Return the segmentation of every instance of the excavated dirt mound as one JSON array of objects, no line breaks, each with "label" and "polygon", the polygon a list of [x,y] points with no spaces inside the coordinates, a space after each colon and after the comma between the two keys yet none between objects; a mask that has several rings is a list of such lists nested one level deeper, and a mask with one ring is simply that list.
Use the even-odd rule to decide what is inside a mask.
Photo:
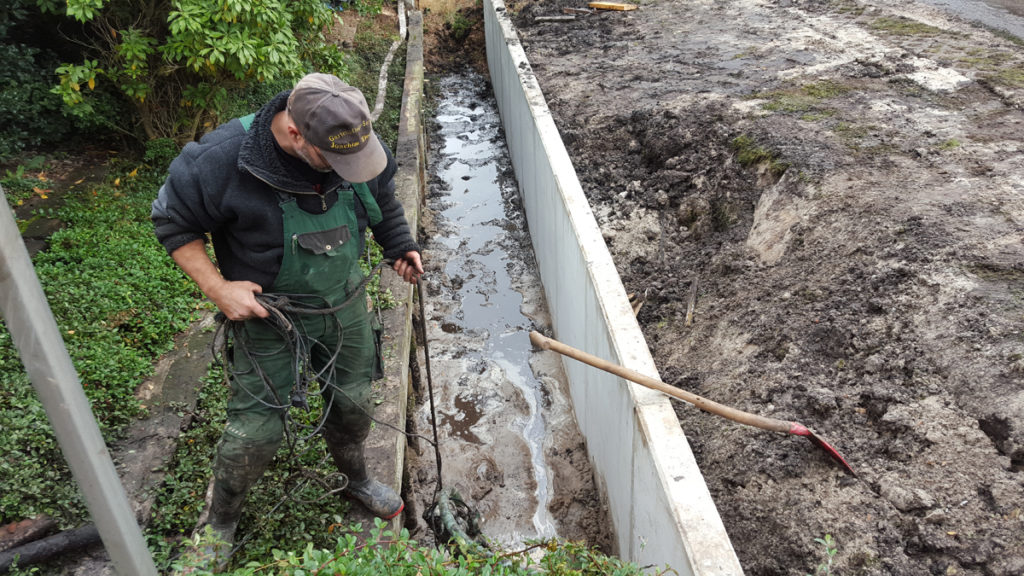
[{"label": "excavated dirt mound", "polygon": [[[961,22],[933,8],[902,0],[669,0],[643,3],[636,11],[577,14],[575,21],[539,21],[585,4],[569,0],[526,0],[508,6],[628,291],[645,298],[638,317],[665,381],[743,410],[807,424],[835,444],[859,474],[852,478],[806,440],[736,425],[681,404],[677,410],[744,569],[753,575],[813,573],[827,556],[815,538],[834,535],[838,548],[832,574],[959,574],[997,576],[1024,575],[1024,112],[1024,42]],[[692,323],[686,321],[691,283],[698,283]]]}]

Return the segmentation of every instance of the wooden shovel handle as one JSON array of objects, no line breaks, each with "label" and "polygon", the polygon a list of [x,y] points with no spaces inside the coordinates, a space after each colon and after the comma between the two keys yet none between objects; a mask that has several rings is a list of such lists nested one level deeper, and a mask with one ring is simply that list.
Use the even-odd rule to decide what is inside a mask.
[{"label": "wooden shovel handle", "polygon": [[530,336],[531,342],[538,348],[554,351],[594,367],[616,375],[648,388],[656,390],[689,403],[707,412],[747,425],[771,431],[794,433],[792,429],[794,423],[753,414],[715,402],[647,376],[635,371],[610,362],[545,336],[535,331],[531,331]]}]

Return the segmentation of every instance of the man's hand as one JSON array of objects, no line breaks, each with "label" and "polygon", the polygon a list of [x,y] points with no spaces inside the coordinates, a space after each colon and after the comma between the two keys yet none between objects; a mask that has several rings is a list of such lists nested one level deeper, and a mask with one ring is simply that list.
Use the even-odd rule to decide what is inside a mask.
[{"label": "man's hand", "polygon": [[246,320],[254,317],[265,318],[270,314],[256,299],[254,295],[263,293],[260,285],[249,281],[225,281],[208,290],[206,294],[229,320],[238,321]]},{"label": "man's hand", "polygon": [[239,321],[255,317],[266,318],[270,313],[256,301],[255,295],[262,292],[261,285],[248,281],[229,281],[223,278],[206,253],[203,241],[200,239],[181,246],[170,255],[188,276],[192,278],[203,292],[230,320]]},{"label": "man's hand", "polygon": [[419,278],[424,272],[420,255],[418,251],[413,250],[406,253],[403,257],[396,260],[393,267],[397,274],[403,278],[407,282],[411,284],[418,282]]}]

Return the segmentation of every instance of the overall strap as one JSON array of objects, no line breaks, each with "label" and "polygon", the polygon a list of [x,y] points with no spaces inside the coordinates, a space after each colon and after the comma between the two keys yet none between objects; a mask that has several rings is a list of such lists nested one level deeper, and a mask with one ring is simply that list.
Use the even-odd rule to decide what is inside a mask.
[{"label": "overall strap", "polygon": [[383,219],[382,213],[367,184],[365,183],[353,183],[352,185],[356,193],[363,205],[366,209],[371,227],[379,224]]},{"label": "overall strap", "polygon": [[254,113],[247,115],[239,118],[244,130],[248,132],[254,120],[256,114]]}]

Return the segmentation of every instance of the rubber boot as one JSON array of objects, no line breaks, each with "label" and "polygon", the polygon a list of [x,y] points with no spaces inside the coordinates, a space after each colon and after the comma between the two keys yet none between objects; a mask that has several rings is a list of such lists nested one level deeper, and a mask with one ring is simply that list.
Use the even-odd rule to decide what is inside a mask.
[{"label": "rubber boot", "polygon": [[235,450],[227,450],[222,443],[214,463],[214,476],[211,501],[206,522],[219,541],[202,546],[198,552],[205,568],[217,574],[226,567],[232,553],[237,529],[242,513],[244,503],[250,489],[260,478],[276,452],[277,445],[261,446],[247,446],[241,455]]},{"label": "rubber boot", "polygon": [[325,433],[330,451],[338,469],[348,477],[348,485],[343,494],[359,502],[374,515],[385,520],[390,520],[402,512],[404,508],[404,503],[400,496],[388,486],[369,477],[365,462],[363,444],[341,444],[337,442],[333,442],[330,433]]}]

